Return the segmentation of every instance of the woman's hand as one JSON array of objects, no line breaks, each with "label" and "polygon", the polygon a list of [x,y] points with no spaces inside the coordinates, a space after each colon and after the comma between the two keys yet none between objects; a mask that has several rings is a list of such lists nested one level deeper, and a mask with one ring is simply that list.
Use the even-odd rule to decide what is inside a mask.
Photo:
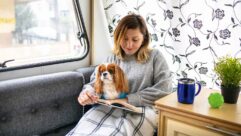
[{"label": "woman's hand", "polygon": [[98,96],[94,94],[87,91],[86,91],[82,93],[81,93],[78,98],[78,100],[79,104],[83,106],[92,104],[96,103],[99,98]]}]

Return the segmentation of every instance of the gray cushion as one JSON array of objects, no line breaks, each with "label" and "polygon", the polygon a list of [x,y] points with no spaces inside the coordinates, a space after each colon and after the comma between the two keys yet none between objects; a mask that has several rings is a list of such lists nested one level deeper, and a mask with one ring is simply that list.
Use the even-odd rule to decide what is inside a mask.
[{"label": "gray cushion", "polygon": [[90,77],[94,71],[96,67],[97,66],[92,66],[88,67],[84,67],[76,70],[78,72],[83,73],[83,74],[85,78],[85,83],[89,83],[90,81]]},{"label": "gray cushion", "polygon": [[44,133],[54,129],[68,125],[78,121],[81,117],[83,113],[82,108],[77,102],[77,97],[80,92],[82,88],[84,79],[82,73],[76,72],[61,72],[59,73],[29,77],[11,80],[4,81],[0,82],[0,136],[17,136],[36,135]]}]

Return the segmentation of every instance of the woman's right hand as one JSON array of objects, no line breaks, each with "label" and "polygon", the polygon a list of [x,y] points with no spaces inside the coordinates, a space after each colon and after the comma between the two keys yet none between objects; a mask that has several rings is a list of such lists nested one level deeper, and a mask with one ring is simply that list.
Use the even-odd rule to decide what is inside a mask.
[{"label": "woman's right hand", "polygon": [[94,94],[87,91],[86,91],[82,93],[81,93],[78,98],[78,100],[79,104],[83,106],[93,104],[98,102],[96,101],[100,98],[98,96]]}]

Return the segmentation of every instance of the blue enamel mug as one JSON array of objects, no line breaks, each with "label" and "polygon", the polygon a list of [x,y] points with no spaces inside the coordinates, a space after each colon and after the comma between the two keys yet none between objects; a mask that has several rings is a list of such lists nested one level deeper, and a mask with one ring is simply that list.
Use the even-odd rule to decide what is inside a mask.
[{"label": "blue enamel mug", "polygon": [[[189,78],[180,78],[182,79],[178,79],[178,85],[177,92],[178,102],[188,104],[192,104],[194,100],[194,97],[198,95],[200,93],[201,89],[201,84],[197,82],[194,81],[196,80]],[[198,86],[197,93],[196,91],[196,83]]]}]

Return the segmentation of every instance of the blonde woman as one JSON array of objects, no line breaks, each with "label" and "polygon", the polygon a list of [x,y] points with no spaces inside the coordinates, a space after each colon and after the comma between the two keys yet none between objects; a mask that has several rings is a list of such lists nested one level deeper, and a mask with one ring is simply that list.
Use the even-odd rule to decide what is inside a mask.
[{"label": "blonde woman", "polygon": [[[143,114],[135,114],[119,109],[115,109],[104,106],[95,106],[82,117],[76,127],[66,135],[69,136],[86,136],[84,135],[96,136],[152,136],[157,126],[156,113],[153,107],[154,101],[172,92],[172,76],[165,59],[159,50],[149,49],[150,37],[144,18],[139,15],[131,14],[122,18],[114,32],[114,47],[113,54],[106,59],[106,63],[115,63],[119,65],[125,73],[127,77],[129,86],[129,92],[126,98],[121,99],[121,101],[125,101],[135,106],[142,107]],[[83,90],[80,94],[78,100],[81,105],[93,104],[100,98],[94,94],[93,82],[95,81],[95,73],[93,73],[91,79],[92,82],[84,86]]]}]

